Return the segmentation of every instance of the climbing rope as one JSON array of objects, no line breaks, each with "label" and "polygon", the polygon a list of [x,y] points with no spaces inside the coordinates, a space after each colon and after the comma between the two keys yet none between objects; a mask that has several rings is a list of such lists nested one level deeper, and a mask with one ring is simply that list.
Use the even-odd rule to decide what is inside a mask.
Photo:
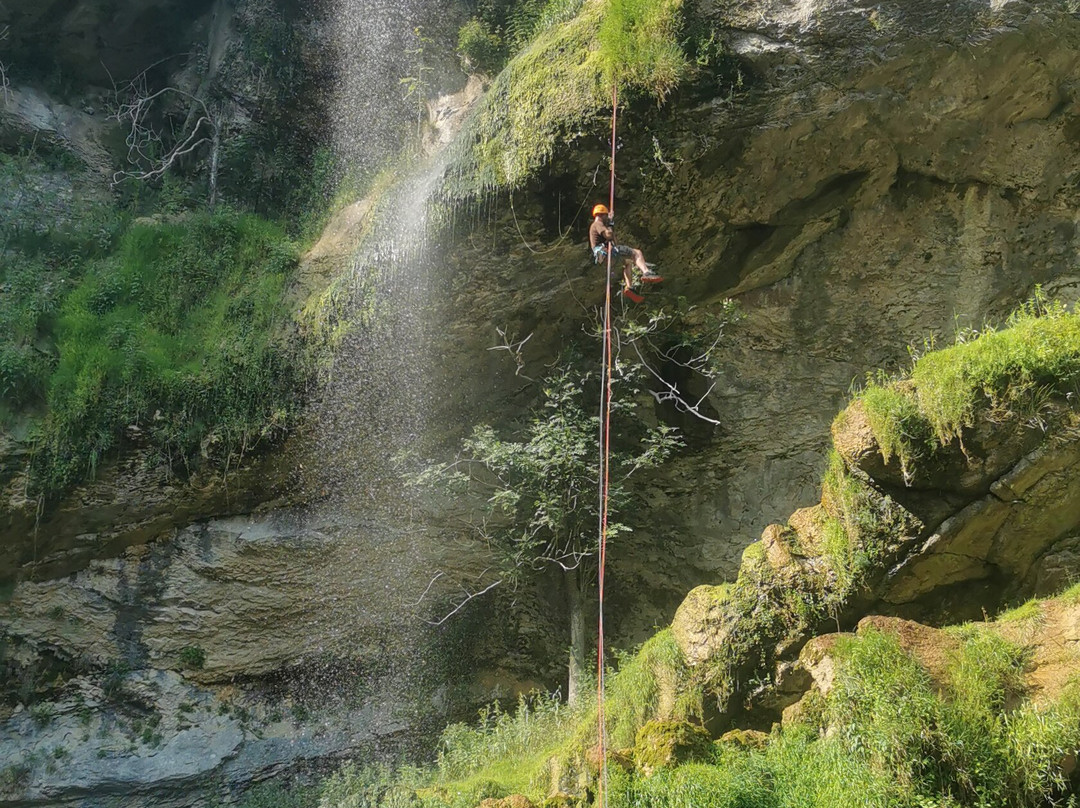
[{"label": "climbing rope", "polygon": [[[603,328],[603,343],[600,439],[600,498],[598,596],[598,749],[599,757],[598,802],[599,808],[605,808],[608,789],[607,746],[607,731],[605,707],[604,620],[604,583],[605,575],[610,473],[610,422],[612,390],[611,284],[614,252],[610,247],[607,251],[607,273]],[[617,110],[618,101],[617,84],[614,84],[612,96],[611,167],[610,176],[609,214],[613,219],[615,207]]]}]

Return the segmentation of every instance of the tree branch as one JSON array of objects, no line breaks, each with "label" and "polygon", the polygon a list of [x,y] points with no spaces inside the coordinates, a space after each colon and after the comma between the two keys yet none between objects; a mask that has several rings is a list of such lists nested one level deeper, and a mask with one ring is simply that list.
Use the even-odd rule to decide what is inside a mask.
[{"label": "tree branch", "polygon": [[[110,117],[128,129],[125,141],[128,151],[128,162],[133,168],[114,172],[113,185],[128,179],[144,181],[160,178],[179,160],[207,144],[212,144],[215,150],[219,141],[219,121],[204,99],[174,86],[167,86],[152,93],[147,89],[146,76],[152,65],[118,90],[114,83],[115,110]],[[190,112],[175,143],[167,149],[163,136],[148,122],[156,102],[170,94],[178,95],[190,103]],[[215,184],[216,177],[211,176],[211,185]],[[120,100],[125,94],[127,100]]]},{"label": "tree branch", "polygon": [[[10,103],[11,98],[10,83],[7,71],[7,65],[2,61],[0,61],[0,93],[2,93],[5,103]],[[7,40],[9,33],[9,26],[4,26],[0,31],[0,41]]]},{"label": "tree branch", "polygon": [[524,346],[532,337],[533,332],[523,339],[515,342],[513,336],[507,337],[507,330],[503,327],[496,327],[496,331],[501,339],[503,343],[488,348],[487,351],[497,351],[504,350],[510,353],[516,367],[515,376],[519,376],[529,381],[535,382],[536,380],[524,374],[525,362],[522,356],[522,350]]}]

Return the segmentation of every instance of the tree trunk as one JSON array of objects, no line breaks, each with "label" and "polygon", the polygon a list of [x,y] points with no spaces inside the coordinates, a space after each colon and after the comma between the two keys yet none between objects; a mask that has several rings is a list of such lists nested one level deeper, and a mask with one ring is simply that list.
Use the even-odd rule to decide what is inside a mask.
[{"label": "tree trunk", "polygon": [[580,568],[565,572],[570,618],[571,639],[570,646],[568,686],[568,703],[575,706],[586,687],[586,623],[582,592],[582,577]]},{"label": "tree trunk", "polygon": [[217,202],[220,149],[220,130],[218,122],[216,118],[211,124],[213,128],[211,154],[211,161],[209,183],[209,206],[212,211],[215,207]]}]

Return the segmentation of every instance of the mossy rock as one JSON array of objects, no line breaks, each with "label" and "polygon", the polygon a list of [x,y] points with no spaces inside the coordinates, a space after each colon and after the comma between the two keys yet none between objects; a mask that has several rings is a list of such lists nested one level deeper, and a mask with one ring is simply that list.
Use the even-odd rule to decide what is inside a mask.
[{"label": "mossy rock", "polygon": [[735,622],[732,613],[732,588],[728,583],[717,586],[702,585],[691,591],[678,608],[672,624],[672,631],[676,644],[690,665],[697,665],[712,656],[715,645],[714,634],[719,637],[721,642]]},{"label": "mossy rock", "polygon": [[536,808],[535,804],[526,796],[519,794],[515,794],[500,799],[488,798],[480,802],[478,808]]},{"label": "mossy rock", "polygon": [[718,743],[732,745],[748,749],[763,749],[767,744],[769,738],[768,734],[757,730],[734,729],[722,735]]},{"label": "mossy rock", "polygon": [[713,746],[712,739],[708,732],[700,726],[683,721],[653,721],[644,725],[638,732],[634,752],[635,762],[639,770],[647,776],[659,769],[676,766],[688,762],[709,760],[713,755]]},{"label": "mossy rock", "polygon": [[575,798],[568,794],[562,793],[557,793],[546,798],[541,804],[540,808],[578,808],[582,804],[580,800]]}]

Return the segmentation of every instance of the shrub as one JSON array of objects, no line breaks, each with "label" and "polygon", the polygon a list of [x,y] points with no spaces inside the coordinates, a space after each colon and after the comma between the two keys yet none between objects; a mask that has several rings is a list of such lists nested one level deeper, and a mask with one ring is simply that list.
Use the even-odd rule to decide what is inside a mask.
[{"label": "shrub", "polygon": [[497,73],[505,56],[502,42],[499,36],[493,32],[485,21],[474,17],[459,30],[458,51],[462,58],[466,69],[489,73]]},{"label": "shrub", "polygon": [[206,661],[206,652],[201,648],[197,646],[189,646],[182,649],[179,653],[179,660],[182,666],[195,670],[202,669]]}]

